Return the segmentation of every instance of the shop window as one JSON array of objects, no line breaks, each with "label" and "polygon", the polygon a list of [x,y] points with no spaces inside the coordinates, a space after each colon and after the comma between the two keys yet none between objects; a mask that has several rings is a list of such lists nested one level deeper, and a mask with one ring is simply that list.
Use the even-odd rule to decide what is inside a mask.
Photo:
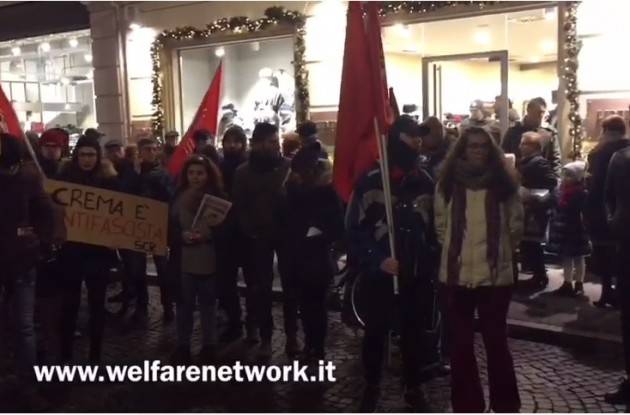
[{"label": "shop window", "polygon": [[295,84],[292,64],[294,49],[292,37],[269,39],[219,45],[205,46],[192,49],[182,49],[178,51],[180,81],[180,129],[184,132],[192,120],[221,60],[224,64],[223,79],[224,84],[221,102],[221,121],[219,125],[219,136],[230,124],[238,124],[250,132],[256,122],[266,121],[278,124],[282,131],[291,131],[295,129]]}]

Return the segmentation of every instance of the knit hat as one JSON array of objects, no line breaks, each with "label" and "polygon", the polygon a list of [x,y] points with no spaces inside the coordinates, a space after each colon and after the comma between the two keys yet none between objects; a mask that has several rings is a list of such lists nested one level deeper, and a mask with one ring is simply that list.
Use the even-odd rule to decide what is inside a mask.
[{"label": "knit hat", "polygon": [[569,163],[562,167],[562,175],[565,177],[570,177],[575,180],[580,181],[584,180],[586,167],[586,163],[583,161],[574,161]]},{"label": "knit hat", "polygon": [[39,146],[50,146],[63,147],[68,144],[69,139],[69,135],[65,130],[58,128],[54,128],[45,131],[42,135],[39,140]]},{"label": "knit hat", "polygon": [[85,147],[89,147],[94,148],[99,156],[100,158],[101,152],[101,147],[99,142],[97,138],[85,136],[81,136],[77,142],[74,151],[74,155],[78,154],[78,150],[81,148]]}]

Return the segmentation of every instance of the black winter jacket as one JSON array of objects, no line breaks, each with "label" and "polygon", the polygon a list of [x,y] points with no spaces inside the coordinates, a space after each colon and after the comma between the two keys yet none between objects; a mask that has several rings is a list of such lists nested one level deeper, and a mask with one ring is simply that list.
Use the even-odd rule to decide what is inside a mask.
[{"label": "black winter jacket", "polygon": [[532,128],[527,126],[521,122],[517,122],[514,126],[508,129],[501,143],[501,147],[505,153],[515,154],[517,161],[521,158],[519,146],[521,141],[522,135],[527,132],[537,132],[543,135],[545,139],[542,152],[542,156],[549,161],[558,178],[561,171],[561,154],[557,131],[551,128],[547,127]]}]

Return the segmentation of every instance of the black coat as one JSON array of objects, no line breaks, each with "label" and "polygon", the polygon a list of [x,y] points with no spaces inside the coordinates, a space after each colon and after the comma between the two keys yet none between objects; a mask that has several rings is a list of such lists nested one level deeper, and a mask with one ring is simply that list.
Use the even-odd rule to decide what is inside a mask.
[{"label": "black coat", "polygon": [[288,181],[286,202],[279,212],[279,217],[281,241],[281,259],[280,263],[281,271],[293,275],[299,280],[308,283],[327,283],[333,275],[333,266],[330,255],[332,244],[342,239],[344,230],[343,221],[343,214],[340,201],[331,184],[308,186],[301,186]]},{"label": "black coat", "polygon": [[516,159],[519,160],[521,157],[519,146],[521,141],[522,135],[527,132],[537,132],[543,135],[545,139],[542,151],[542,156],[549,161],[555,173],[559,177],[561,169],[561,155],[559,142],[556,131],[551,128],[531,128],[518,121],[514,126],[508,129],[501,143],[501,146],[505,153],[515,154]]},{"label": "black coat", "polygon": [[610,216],[610,228],[615,239],[620,240],[626,243],[630,240],[630,234],[628,230],[630,229],[630,188],[628,180],[630,176],[630,146],[613,155],[610,164],[606,184],[606,203]]},{"label": "black coat", "polygon": [[614,153],[626,147],[630,146],[630,141],[623,139],[605,141],[599,144],[588,154],[587,181],[588,194],[586,204],[585,213],[590,234],[595,244],[612,244],[612,236],[608,227],[607,220],[607,215],[605,207],[605,185],[610,161]]},{"label": "black coat", "polygon": [[549,231],[549,237],[546,248],[550,252],[559,255],[571,257],[591,255],[591,245],[589,239],[583,220],[583,212],[586,200],[586,191],[582,189],[574,194],[570,197],[565,207],[559,204],[551,220]]},{"label": "black coat", "polygon": [[550,210],[554,204],[554,193],[558,182],[558,178],[549,161],[539,155],[523,158],[518,164],[518,170],[521,177],[521,186],[527,189],[544,189],[549,191],[548,197],[538,198],[532,196],[524,199],[524,219],[525,227],[523,240],[540,241],[544,240],[546,230],[550,215]]}]

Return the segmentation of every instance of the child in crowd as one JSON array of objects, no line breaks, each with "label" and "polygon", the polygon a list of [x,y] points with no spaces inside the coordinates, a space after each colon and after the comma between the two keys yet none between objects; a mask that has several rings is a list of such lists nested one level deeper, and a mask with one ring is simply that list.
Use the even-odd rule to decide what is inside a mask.
[{"label": "child in crowd", "polygon": [[208,364],[214,362],[217,342],[216,305],[217,296],[216,285],[216,230],[203,213],[194,221],[201,202],[206,193],[224,199],[222,179],[218,168],[206,156],[194,155],[185,164],[182,171],[180,185],[171,208],[171,228],[169,232],[169,244],[171,248],[170,265],[177,287],[177,350],[173,359],[176,363],[190,363],[191,339],[193,328],[193,314],[197,303],[200,312],[202,332],[202,348],[198,359],[203,363]]},{"label": "child in crowd", "polygon": [[547,248],[550,252],[561,256],[563,261],[565,281],[559,289],[554,292],[558,295],[571,296],[584,294],[583,285],[585,273],[585,259],[591,252],[591,245],[585,227],[583,216],[583,212],[586,199],[586,192],[584,183],[585,171],[585,163],[580,160],[566,164],[562,169],[562,175],[557,208],[550,225]]}]

